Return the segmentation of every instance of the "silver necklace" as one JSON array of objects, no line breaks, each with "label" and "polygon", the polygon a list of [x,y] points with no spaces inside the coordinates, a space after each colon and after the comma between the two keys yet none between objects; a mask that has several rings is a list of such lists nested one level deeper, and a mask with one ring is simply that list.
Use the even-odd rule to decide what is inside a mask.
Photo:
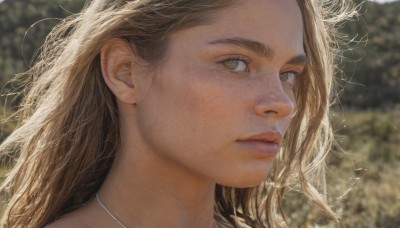
[{"label": "silver necklace", "polygon": [[97,201],[104,210],[117,222],[118,222],[121,227],[126,228],[128,227],[126,226],[113,215],[106,207],[102,202],[100,199],[98,194],[96,192],[96,197]]},{"label": "silver necklace", "polygon": [[[122,223],[122,222],[118,220],[118,218],[111,213],[103,203],[100,198],[98,194],[99,193],[96,193],[96,197],[97,201],[104,210],[118,223],[121,227],[126,228],[128,227],[126,226]],[[214,226],[217,228],[220,226],[218,225],[215,221]]]}]

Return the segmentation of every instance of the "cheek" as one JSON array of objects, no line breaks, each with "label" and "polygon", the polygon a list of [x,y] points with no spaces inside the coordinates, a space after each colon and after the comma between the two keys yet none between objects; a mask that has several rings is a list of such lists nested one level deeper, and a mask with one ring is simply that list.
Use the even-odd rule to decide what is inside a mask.
[{"label": "cheek", "polygon": [[190,70],[186,69],[172,72],[167,72],[160,76],[158,81],[156,81],[147,97],[145,106],[142,110],[139,123],[143,132],[145,132],[147,138],[152,140],[151,145],[158,145],[156,149],[164,149],[184,151],[190,150],[193,153],[200,153],[200,151],[211,150],[221,147],[227,139],[222,139],[232,133],[231,129],[234,123],[240,121],[235,116],[234,107],[231,89],[219,79],[212,76],[212,72],[195,71],[193,66]]},{"label": "cheek", "polygon": [[289,115],[281,120],[281,128],[283,133],[286,134],[287,131],[292,121],[294,114],[295,113],[297,109],[297,105],[295,100],[293,99],[291,99],[293,103],[293,112]]},{"label": "cheek", "polygon": [[182,125],[191,127],[191,134],[196,137],[199,141],[204,140],[210,142],[216,140],[223,134],[227,135],[227,130],[228,126],[233,126],[234,122],[239,121],[236,116],[238,112],[234,110],[237,106],[235,108],[234,99],[229,88],[217,79],[207,78],[211,76],[205,76],[207,72],[203,74],[197,75],[192,75],[195,77],[182,87],[182,91],[185,91],[179,95],[177,95],[183,98],[175,104],[183,107],[176,107],[183,111],[179,113]]},{"label": "cheek", "polygon": [[290,117],[288,117],[282,120],[282,128],[285,135],[290,125],[292,118]]}]

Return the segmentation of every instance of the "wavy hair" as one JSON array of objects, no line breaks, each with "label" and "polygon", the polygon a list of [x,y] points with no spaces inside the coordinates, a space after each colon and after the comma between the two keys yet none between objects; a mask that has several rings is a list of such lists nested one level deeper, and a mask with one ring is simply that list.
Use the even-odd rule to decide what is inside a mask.
[{"label": "wavy hair", "polygon": [[[25,96],[17,113],[20,121],[19,127],[0,145],[0,151],[3,156],[17,154],[16,163],[1,186],[0,190],[8,193],[11,197],[2,220],[4,227],[43,227],[65,214],[79,208],[97,192],[105,178],[120,147],[119,119],[115,97],[102,79],[99,55],[101,48],[108,40],[118,37],[128,40],[136,54],[151,64],[157,64],[168,47],[168,38],[170,34],[179,30],[210,22],[217,11],[235,4],[239,0],[204,0],[200,1],[184,0],[94,0],[87,2],[81,13],[69,17],[56,26],[48,36],[35,66],[19,76],[29,80]],[[285,217],[280,204],[286,187],[293,182],[299,183],[304,194],[337,220],[335,214],[327,204],[325,197],[324,159],[328,152],[333,139],[328,114],[335,71],[335,62],[340,54],[337,42],[336,26],[357,13],[349,0],[298,0],[304,24],[304,46],[308,61],[305,74],[296,84],[295,91],[297,106],[293,119],[283,141],[281,150],[275,161],[268,180],[254,188],[239,189],[217,185],[215,195],[215,218],[222,224],[235,227],[280,227],[279,213]]]}]

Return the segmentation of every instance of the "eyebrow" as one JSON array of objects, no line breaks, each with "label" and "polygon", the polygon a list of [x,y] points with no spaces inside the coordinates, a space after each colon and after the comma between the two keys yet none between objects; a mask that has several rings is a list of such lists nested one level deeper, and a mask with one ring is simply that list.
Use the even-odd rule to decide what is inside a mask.
[{"label": "eyebrow", "polygon": [[[274,55],[274,51],[271,47],[260,42],[244,38],[239,37],[236,37],[232,38],[220,39],[208,42],[208,43],[213,45],[216,44],[225,44],[232,45],[244,48],[249,50],[255,53],[260,56],[270,60],[272,59]],[[287,60],[287,64],[296,65],[304,65],[308,62],[307,57],[305,54],[301,54],[291,58],[288,62]]]},{"label": "eyebrow", "polygon": [[308,60],[307,56],[305,54],[301,54],[299,55],[298,55],[292,58],[288,61],[287,62],[286,64],[295,65],[301,65],[305,66],[307,64]]},{"label": "eyebrow", "polygon": [[208,42],[210,44],[225,44],[232,45],[244,48],[256,53],[258,55],[265,58],[270,60],[273,58],[274,52],[272,48],[257,41],[255,41],[243,38],[237,37],[232,38],[220,39]]}]

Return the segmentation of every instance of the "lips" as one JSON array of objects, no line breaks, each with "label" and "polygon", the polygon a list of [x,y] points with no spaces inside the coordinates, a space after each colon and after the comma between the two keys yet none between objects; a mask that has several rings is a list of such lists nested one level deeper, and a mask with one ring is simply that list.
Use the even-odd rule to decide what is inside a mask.
[{"label": "lips", "polygon": [[278,153],[279,149],[279,145],[281,141],[282,137],[280,133],[278,132],[273,131],[270,131],[266,132],[262,132],[264,133],[254,135],[243,139],[237,140],[237,144],[241,147],[248,151],[256,153],[267,156],[274,156]]}]

